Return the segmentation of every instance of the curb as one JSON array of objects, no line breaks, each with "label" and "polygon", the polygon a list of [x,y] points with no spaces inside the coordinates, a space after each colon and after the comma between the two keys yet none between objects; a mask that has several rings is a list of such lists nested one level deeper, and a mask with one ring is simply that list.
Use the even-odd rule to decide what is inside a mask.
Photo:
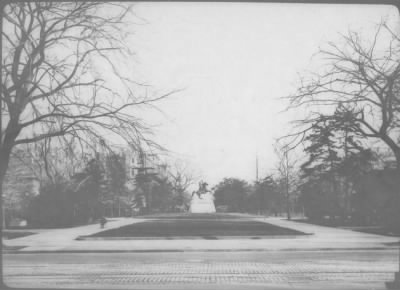
[{"label": "curb", "polygon": [[397,250],[397,247],[371,247],[367,248],[323,248],[301,249],[296,248],[278,249],[154,249],[132,250],[57,250],[51,251],[41,250],[23,251],[23,249],[17,250],[5,250],[2,254],[53,254],[59,253],[63,254],[70,253],[173,253],[196,252],[286,252],[296,252],[329,251],[362,251],[393,250]]},{"label": "curb", "polygon": [[306,233],[299,235],[260,235],[250,236],[252,235],[246,236],[217,236],[219,235],[213,236],[174,236],[168,237],[162,236],[156,237],[158,236],[153,236],[145,237],[147,236],[129,237],[97,237],[88,235],[86,236],[78,236],[75,240],[81,241],[85,241],[85,240],[89,241],[110,240],[114,241],[119,240],[216,240],[239,239],[252,240],[257,239],[257,240],[261,239],[263,240],[274,239],[293,239],[301,237],[310,236],[315,234],[312,233]]}]

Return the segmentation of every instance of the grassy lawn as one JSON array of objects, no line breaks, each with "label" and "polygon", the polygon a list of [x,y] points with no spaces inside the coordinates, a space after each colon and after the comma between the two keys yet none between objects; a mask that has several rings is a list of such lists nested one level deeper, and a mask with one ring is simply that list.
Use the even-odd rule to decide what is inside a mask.
[{"label": "grassy lawn", "polygon": [[143,222],[130,225],[97,233],[90,237],[163,237],[167,238],[176,237],[201,237],[207,239],[217,238],[219,236],[252,236],[293,235],[303,235],[304,233],[289,229],[284,228],[261,222],[253,221],[249,218],[238,216],[222,214],[198,214],[194,215],[181,215],[153,216],[153,219],[149,219]]},{"label": "grassy lawn", "polygon": [[202,220],[214,220],[229,219],[233,220],[246,218],[245,217],[245,215],[238,215],[226,213],[205,213],[201,214],[191,213],[163,213],[161,214],[153,214],[149,215],[137,216],[137,218],[144,219],[174,219],[174,220],[178,219],[193,220],[191,219]]}]

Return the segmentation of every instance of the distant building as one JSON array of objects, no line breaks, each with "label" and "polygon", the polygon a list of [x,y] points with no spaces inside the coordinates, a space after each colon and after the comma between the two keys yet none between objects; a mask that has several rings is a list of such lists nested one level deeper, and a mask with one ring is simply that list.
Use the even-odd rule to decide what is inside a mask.
[{"label": "distant building", "polygon": [[[126,149],[124,151],[126,163],[127,181],[126,186],[128,190],[132,192],[131,203],[132,214],[139,212],[142,210],[147,208],[149,203],[148,199],[150,198],[149,192],[151,192],[153,187],[160,179],[167,177],[168,173],[168,167],[166,163],[162,161],[158,154],[148,153]],[[138,186],[137,179],[140,176],[148,176],[149,181],[146,185]]]},{"label": "distant building", "polygon": [[167,175],[167,165],[161,161],[158,155],[140,152],[136,152],[126,151],[127,157],[127,167],[129,170],[129,179],[133,179],[139,174],[148,174]]},{"label": "distant building", "polygon": [[[168,167],[157,154],[151,153],[146,153],[142,151],[137,151],[127,147],[118,146],[113,148],[113,152],[118,155],[121,156],[125,163],[126,181],[124,185],[127,191],[124,198],[126,199],[123,203],[125,207],[124,212],[126,209],[128,203],[132,214],[134,214],[147,206],[148,193],[157,181],[158,180],[167,176],[168,172]],[[149,177],[149,183],[144,186],[138,186],[138,177],[140,175]],[[105,174],[107,176],[107,167],[105,163],[107,154],[103,153],[96,156],[104,164]],[[114,201],[109,204],[107,208],[113,207]],[[112,210],[107,209],[107,213],[112,215]]]}]

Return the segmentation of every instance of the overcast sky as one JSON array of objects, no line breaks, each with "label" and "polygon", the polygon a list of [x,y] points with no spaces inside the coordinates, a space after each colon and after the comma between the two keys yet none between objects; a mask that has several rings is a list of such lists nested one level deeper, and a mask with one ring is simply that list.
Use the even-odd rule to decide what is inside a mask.
[{"label": "overcast sky", "polygon": [[146,20],[145,24],[134,26],[135,35],[131,40],[131,45],[136,54],[136,63],[131,63],[139,79],[147,80],[155,90],[165,91],[179,89],[184,89],[159,105],[164,114],[152,112],[145,116],[148,122],[158,125],[155,140],[172,151],[171,156],[187,161],[193,169],[212,185],[225,177],[239,177],[250,181],[255,179],[255,158],[258,153],[261,177],[274,169],[276,161],[272,145],[275,139],[288,131],[288,121],[294,118],[294,114],[280,114],[286,105],[280,98],[294,91],[298,78],[297,73],[319,66],[312,57],[325,42],[339,40],[339,33],[346,33],[349,29],[358,30],[367,35],[382,18],[396,19],[398,13],[394,7],[384,6],[328,5],[241,3],[137,3],[135,10],[136,14]]}]

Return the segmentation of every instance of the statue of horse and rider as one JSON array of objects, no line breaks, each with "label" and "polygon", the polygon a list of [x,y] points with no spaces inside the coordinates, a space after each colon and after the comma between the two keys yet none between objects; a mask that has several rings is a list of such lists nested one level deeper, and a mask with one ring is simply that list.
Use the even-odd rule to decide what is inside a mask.
[{"label": "statue of horse and rider", "polygon": [[200,181],[199,184],[199,189],[197,191],[193,191],[192,195],[192,199],[194,195],[197,194],[197,195],[199,199],[202,199],[202,195],[207,193],[211,193],[211,191],[207,188],[208,184],[206,182]]},{"label": "statue of horse and rider", "polygon": [[192,194],[192,198],[190,203],[190,207],[189,209],[190,213],[200,214],[205,213],[215,213],[216,209],[214,203],[214,196],[211,190],[210,191],[207,187],[208,183],[201,181],[199,184],[199,188],[198,190],[193,192]]}]

